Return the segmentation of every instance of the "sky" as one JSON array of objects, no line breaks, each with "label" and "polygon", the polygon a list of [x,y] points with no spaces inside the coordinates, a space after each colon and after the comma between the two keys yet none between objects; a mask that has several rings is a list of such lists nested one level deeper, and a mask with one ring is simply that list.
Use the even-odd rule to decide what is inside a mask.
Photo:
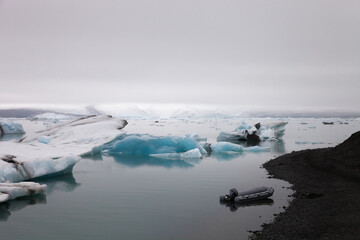
[{"label": "sky", "polygon": [[300,108],[339,109],[360,111],[360,4],[359,0],[271,0],[171,0],[101,0],[0,0],[0,104],[91,104],[124,103],[217,104],[291,109]]}]

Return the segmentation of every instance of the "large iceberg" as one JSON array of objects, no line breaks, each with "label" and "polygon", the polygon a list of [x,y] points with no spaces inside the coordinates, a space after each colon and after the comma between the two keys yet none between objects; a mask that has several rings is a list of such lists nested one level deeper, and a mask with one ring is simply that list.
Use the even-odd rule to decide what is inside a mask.
[{"label": "large iceberg", "polygon": [[149,156],[163,158],[174,158],[178,159],[183,158],[199,158],[207,153],[200,143],[196,139],[189,135],[184,137],[170,136],[166,136],[162,137],[145,134],[124,134],[118,137],[115,141],[105,145],[102,150],[103,153],[112,154],[130,155],[139,156]]},{"label": "large iceberg", "polygon": [[288,122],[277,122],[268,124],[264,124],[258,123],[252,126],[242,122],[234,131],[228,132],[221,131],[217,139],[218,142],[228,142],[237,143],[241,141],[246,141],[256,143],[261,141],[270,140],[277,140],[281,139],[285,132],[285,127]]},{"label": "large iceberg", "polygon": [[29,196],[40,194],[46,194],[46,192],[47,186],[32,182],[21,182],[17,183],[0,183],[0,203],[20,197]]},{"label": "large iceberg", "polygon": [[23,134],[25,133],[21,124],[19,123],[15,123],[13,122],[0,120],[0,136],[1,136],[5,134]]},{"label": "large iceberg", "polygon": [[24,137],[18,141],[11,141],[1,142],[0,147],[0,182],[16,182],[49,175],[71,171],[74,165],[80,160],[80,156],[94,152],[98,148],[114,140],[121,134],[120,130],[125,127],[127,123],[125,120],[117,119],[104,115],[106,116],[92,116],[84,117],[63,123],[56,124],[43,130],[35,132],[30,132]]}]

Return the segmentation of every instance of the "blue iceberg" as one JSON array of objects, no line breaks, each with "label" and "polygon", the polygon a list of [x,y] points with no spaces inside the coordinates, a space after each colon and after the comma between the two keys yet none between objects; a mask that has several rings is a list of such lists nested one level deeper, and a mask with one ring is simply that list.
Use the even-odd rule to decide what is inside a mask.
[{"label": "blue iceberg", "polygon": [[181,137],[175,136],[154,136],[146,134],[124,134],[119,136],[113,141],[107,144],[102,147],[102,153],[113,154],[127,155],[140,156],[147,156],[173,158],[192,158],[197,157],[199,158],[203,155],[207,153],[198,141],[194,138],[190,136]]},{"label": "blue iceberg", "polygon": [[0,136],[4,135],[5,134],[23,134],[25,133],[21,124],[20,123],[16,123],[7,121],[0,121]]}]

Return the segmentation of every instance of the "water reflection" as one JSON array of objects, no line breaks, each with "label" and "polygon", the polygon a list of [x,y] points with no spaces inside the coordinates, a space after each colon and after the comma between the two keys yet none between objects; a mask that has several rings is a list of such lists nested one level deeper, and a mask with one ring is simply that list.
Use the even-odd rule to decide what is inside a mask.
[{"label": "water reflection", "polygon": [[183,160],[165,159],[152,157],[136,156],[126,156],[116,155],[112,155],[110,156],[103,156],[103,158],[111,158],[116,162],[120,164],[124,165],[128,167],[134,168],[142,166],[159,166],[167,168],[172,168],[176,167],[181,168],[187,168],[194,167],[195,164],[200,164],[200,159]]},{"label": "water reflection", "polygon": [[54,191],[71,192],[81,185],[80,183],[77,183],[72,173],[68,174],[54,177],[42,178],[37,181],[38,183],[47,185],[47,193],[48,195],[54,192]]},{"label": "water reflection", "polygon": [[213,157],[219,161],[230,161],[234,159],[238,158],[244,153],[233,152],[235,153],[213,153],[212,152],[211,157]]},{"label": "water reflection", "polygon": [[30,205],[41,204],[46,204],[46,196],[44,195],[34,195],[32,196],[22,197],[2,203],[0,203],[0,221],[7,221],[11,214],[13,212],[21,210],[26,207]]},{"label": "water reflection", "polygon": [[240,208],[255,206],[263,206],[268,205],[266,206],[271,206],[275,203],[274,202],[273,200],[269,198],[270,199],[263,199],[250,202],[240,203],[231,202],[223,203],[225,202],[220,202],[221,205],[225,205],[231,212],[235,212]]}]

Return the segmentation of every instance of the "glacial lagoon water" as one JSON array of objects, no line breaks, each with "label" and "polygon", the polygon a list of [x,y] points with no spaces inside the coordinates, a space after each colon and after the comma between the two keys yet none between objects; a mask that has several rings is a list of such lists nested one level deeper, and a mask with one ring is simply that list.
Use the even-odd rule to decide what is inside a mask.
[{"label": "glacial lagoon water", "polygon": [[[135,157],[113,156],[98,156],[82,159],[75,167],[72,174],[38,181],[48,185],[47,197],[25,198],[0,204],[0,230],[2,239],[37,239],[185,239],[246,239],[249,235],[249,231],[259,230],[262,224],[270,221],[287,206],[292,194],[289,183],[268,177],[266,171],[259,166],[265,162],[277,156],[296,150],[335,146],[349,137],[352,133],[360,130],[360,121],[356,119],[343,119],[339,122],[335,120],[333,125],[324,125],[321,119],[281,119],[289,122],[282,141],[261,143],[260,145],[270,147],[270,152],[252,153],[244,153],[236,155],[212,155],[199,160],[190,161]],[[129,120],[129,125],[124,129],[128,133],[145,133],[162,136],[170,135],[179,136],[194,133],[208,138],[207,142],[214,143],[220,131],[231,131],[244,120],[249,123],[278,121],[280,119],[216,119],[178,120]],[[227,206],[219,204],[219,195],[227,193],[230,188],[235,187],[240,191],[259,186],[269,186],[275,189],[272,200],[240,206]]]}]

